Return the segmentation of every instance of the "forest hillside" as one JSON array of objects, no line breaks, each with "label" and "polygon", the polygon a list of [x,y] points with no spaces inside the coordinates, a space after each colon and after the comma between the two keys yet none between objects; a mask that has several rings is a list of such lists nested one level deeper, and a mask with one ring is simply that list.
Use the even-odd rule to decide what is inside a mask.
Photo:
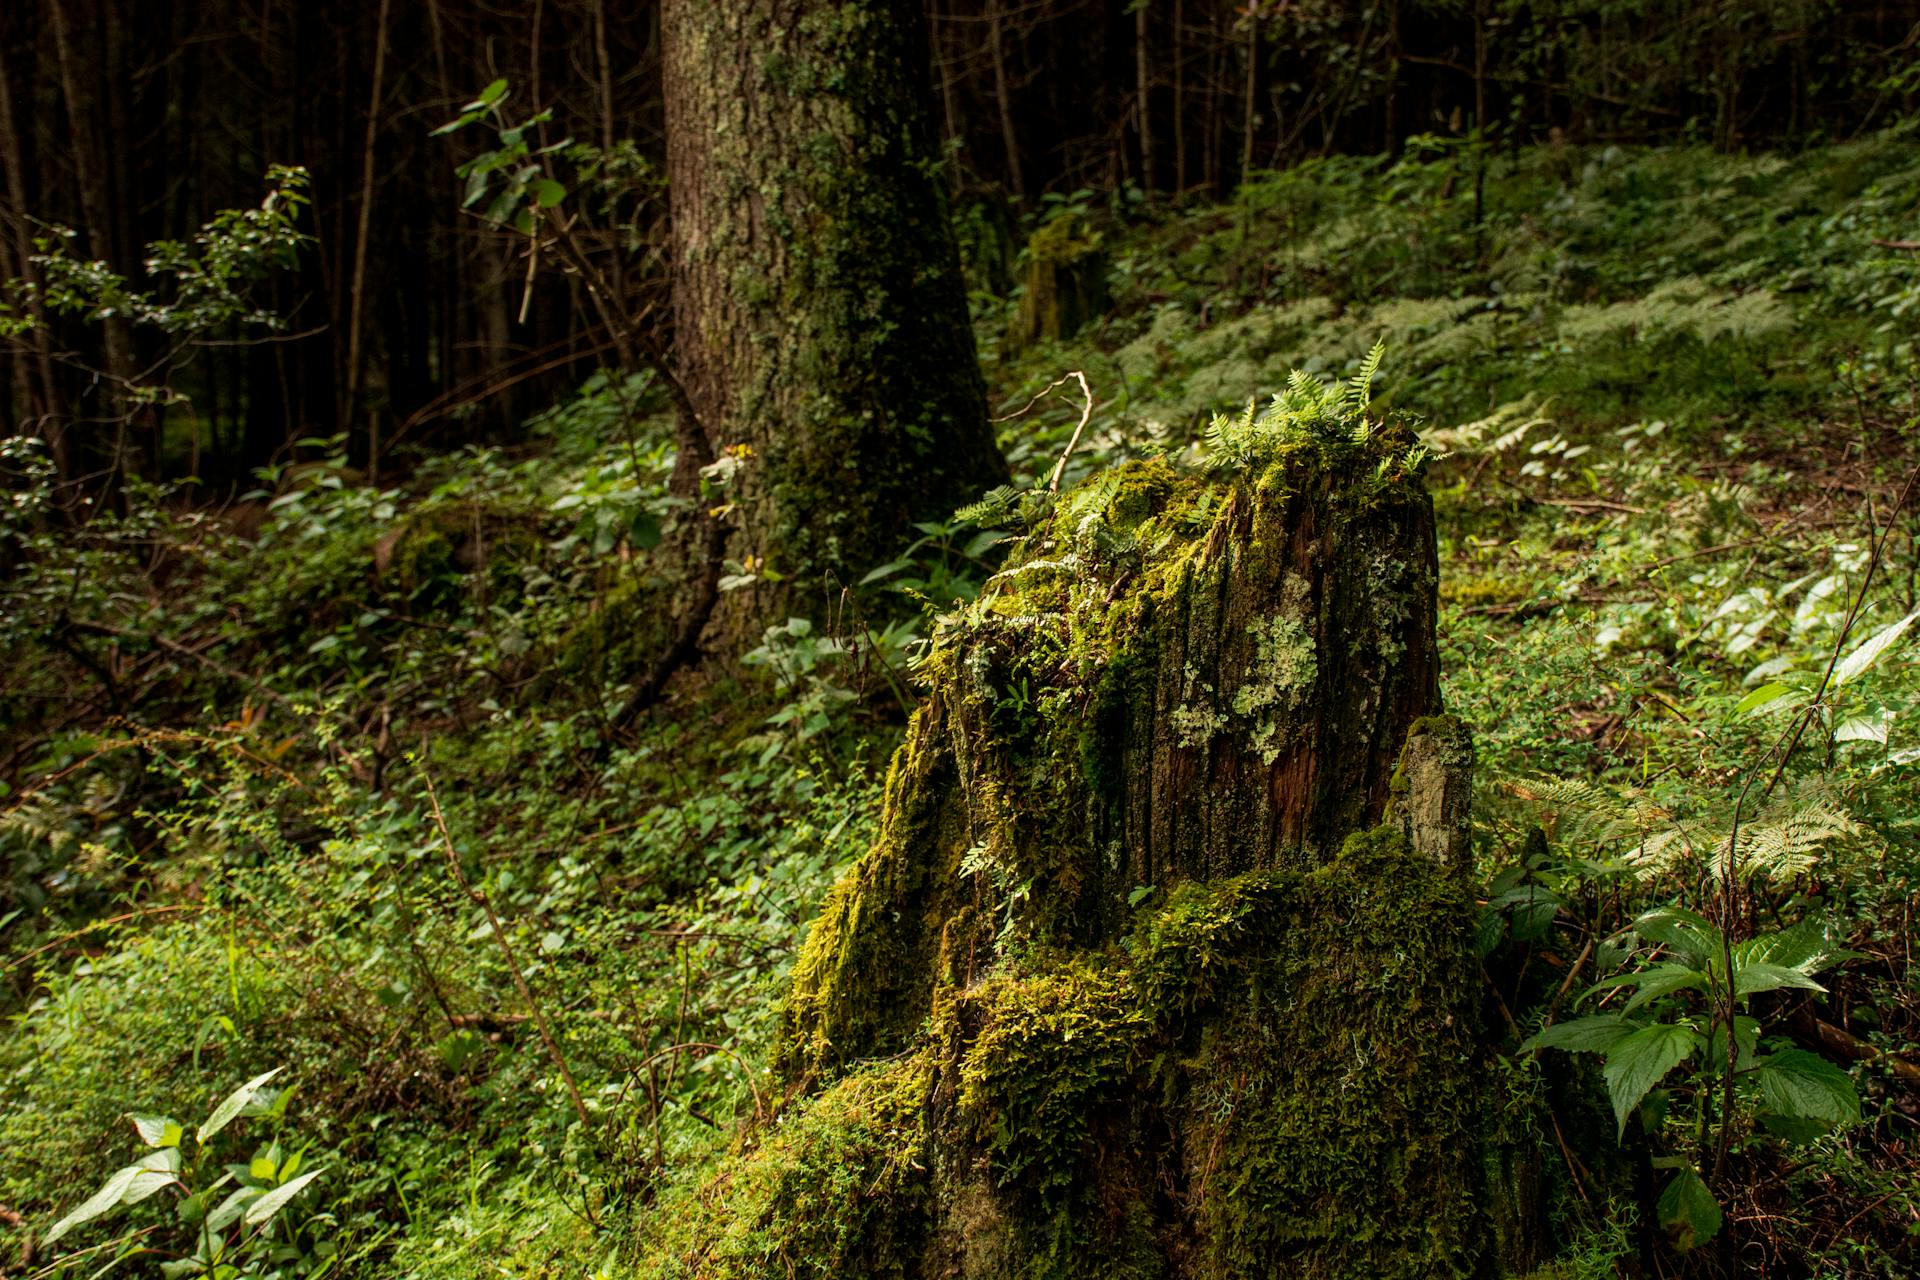
[{"label": "forest hillside", "polygon": [[[452,91],[485,16],[446,4],[440,47],[341,43],[355,93],[401,84],[435,109],[355,124],[425,157],[383,190],[466,214],[494,284],[425,285],[464,260],[398,244],[304,116],[273,170],[194,152],[194,235],[115,229],[37,203],[101,137],[21,143],[35,101],[105,109],[80,87],[109,77],[64,24],[86,5],[53,0],[1,16],[7,230],[82,227],[7,257],[0,621],[0,1276],[421,1277],[1145,1276],[1909,1276],[1920,1268],[1920,973],[1913,968],[1920,772],[1920,170],[1910,40],[1842,84],[1833,32],[1791,5],[1719,5],[1766,32],[1717,47],[1681,22],[1630,32],[1529,6],[1109,6],[1097,94],[1040,105],[1063,3],[925,22],[916,6],[811,6],[790,61],[749,55],[761,1],[627,26],[592,6],[558,5],[547,91],[481,70]],[[1466,59],[1455,79],[1381,81],[1390,15],[1396,59]],[[1600,86],[1567,69],[1575,47],[1623,59],[1636,38],[1653,51]],[[741,102],[799,103],[743,147]],[[1722,78],[1719,112],[1688,99],[1692,59]],[[1004,136],[995,58],[1028,97]],[[1160,125],[1123,137],[1126,94],[1137,85]],[[653,77],[614,80],[609,39]],[[910,73],[928,31],[943,82]],[[272,18],[210,2],[200,21]]]}]

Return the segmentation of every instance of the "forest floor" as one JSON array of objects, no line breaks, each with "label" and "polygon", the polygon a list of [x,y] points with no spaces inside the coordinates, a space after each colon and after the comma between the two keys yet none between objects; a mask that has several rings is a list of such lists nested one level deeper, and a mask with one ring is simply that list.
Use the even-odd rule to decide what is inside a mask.
[{"label": "forest floor", "polygon": [[[780,1105],[765,1067],[787,969],[824,890],[873,837],[884,769],[910,703],[915,642],[992,571],[998,537],[960,520],[930,525],[833,625],[776,627],[738,670],[707,674],[627,731],[611,724],[633,670],[628,612],[664,519],[671,438],[663,411],[629,430],[621,406],[653,388],[595,378],[510,447],[423,458],[403,487],[359,488],[326,467],[263,478],[266,524],[254,538],[180,495],[150,493],[80,537],[35,532],[28,503],[0,519],[26,567],[0,584],[0,776],[19,779],[0,824],[0,1275],[37,1275],[61,1256],[90,1271],[134,1246],[184,1254],[230,1192],[310,1184],[266,1235],[286,1273],[439,1277],[690,1275],[671,1234],[720,1167]],[[1384,339],[1375,410],[1414,415],[1435,452],[1445,699],[1478,733],[1476,833],[1491,1017],[1507,1019],[1513,1089],[1539,1087],[1520,1042],[1572,985],[1641,972],[1630,924],[1647,907],[1708,908],[1734,794],[1755,777],[1741,851],[1754,933],[1814,920],[1854,954],[1808,989],[1764,993],[1756,1035],[1822,1052],[1862,1100],[1858,1124],[1775,1125],[1760,1101],[1728,1120],[1736,1154],[1714,1189],[1733,1252],[1679,1256],[1658,1239],[1698,1229],[1651,1202],[1590,1203],[1566,1216],[1560,1276],[1737,1265],[1771,1275],[1900,1277],[1920,1268],[1920,983],[1909,957],[1920,854],[1920,670],[1910,626],[1920,591],[1920,393],[1914,382],[1920,314],[1920,154],[1905,131],[1787,156],[1592,147],[1491,155],[1439,144],[1399,161],[1335,159],[1268,176],[1226,204],[1167,209],[1090,195],[1050,201],[1037,217],[1084,219],[1110,263],[1108,314],[1067,340],[1007,350],[1008,297],[975,293],[983,357],[1017,478],[1041,484],[1082,416],[1077,382],[1018,412],[1061,374],[1082,371],[1095,399],[1067,483],[1132,457],[1191,451],[1211,418],[1281,389],[1292,371],[1345,376]],[[168,1191],[44,1242],[49,1226],[146,1149],[128,1113],[196,1124],[237,1085],[279,1068],[251,1108],[186,1152],[187,1209]],[[1685,1154],[1696,1078],[1679,1071],[1643,1118],[1650,1150]],[[1648,1005],[1670,1020],[1698,1015],[1679,988]],[[746,1221],[728,1249],[777,1248]]]}]

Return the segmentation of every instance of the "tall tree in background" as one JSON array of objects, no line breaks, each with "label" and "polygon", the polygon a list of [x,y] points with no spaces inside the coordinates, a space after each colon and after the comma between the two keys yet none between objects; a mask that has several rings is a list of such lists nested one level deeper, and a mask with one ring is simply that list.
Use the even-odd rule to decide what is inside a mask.
[{"label": "tall tree in background", "polygon": [[913,522],[942,517],[1006,477],[990,428],[943,182],[920,5],[902,0],[666,0],[662,10],[663,77],[673,230],[676,342],[682,381],[714,456],[741,458],[733,495],[739,516],[728,555],[759,571],[753,617],[776,619],[826,582],[852,583],[908,540]]}]

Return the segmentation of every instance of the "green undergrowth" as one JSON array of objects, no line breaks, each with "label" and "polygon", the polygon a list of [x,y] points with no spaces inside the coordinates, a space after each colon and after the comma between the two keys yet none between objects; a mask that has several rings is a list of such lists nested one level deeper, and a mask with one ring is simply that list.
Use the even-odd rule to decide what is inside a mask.
[{"label": "green undergrowth", "polygon": [[[1076,368],[1097,397],[1055,505],[1037,498],[1081,415],[1074,383],[1001,428],[1019,485],[976,519],[931,524],[863,589],[873,626],[786,625],[746,663],[616,733],[669,500],[670,433],[655,392],[599,377],[507,449],[430,458],[373,489],[323,447],[222,519],[183,495],[132,489],[126,509],[59,537],[22,501],[0,515],[0,629],[5,815],[0,821],[0,1207],[5,1269],[22,1249],[141,1150],[127,1112],[191,1118],[273,1066],[292,1098],[245,1133],[323,1170],[292,1211],[359,1276],[1168,1275],[1367,1274],[1386,1257],[1559,1276],[1716,1273],[1723,1250],[1750,1274],[1896,1278],[1917,1268],[1914,1087],[1892,1062],[1920,1063],[1920,1017],[1907,943],[1920,866],[1916,821],[1915,505],[1890,515],[1916,454],[1913,345],[1920,256],[1875,244],[1920,235],[1920,169],[1908,129],[1787,156],[1606,148],[1487,152],[1440,141],[1396,159],[1332,159],[1261,178],[1228,203],[1089,216],[1110,263],[1109,312],[1071,337],[1009,353],[999,342],[1018,299],[979,297],[982,345],[1003,413]],[[802,944],[840,873],[885,842],[880,772],[925,684],[907,659],[954,599],[986,593],[978,618],[1004,641],[964,711],[1012,753],[1031,788],[1000,799],[1045,806],[1052,781],[1119,786],[1102,743],[1146,669],[1082,661],[1099,638],[1022,621],[1076,603],[1070,566],[996,583],[1004,537],[1040,529],[1105,572],[1164,538],[1199,547],[1227,509],[1169,477],[1233,447],[1294,368],[1350,379],[1385,338],[1375,405],[1415,417],[1440,539],[1440,659],[1446,707],[1476,729],[1473,882],[1438,886],[1388,840],[1364,841],[1328,869],[1276,868],[1184,883],[1117,871],[1035,892],[1033,873],[1063,872],[1076,816],[1036,807],[1038,840],[981,851],[967,880],[986,905],[955,932],[987,944],[977,973],[949,948],[947,994],[887,1023],[886,1060],[838,1063],[797,1090],[774,1071],[793,970],[850,959]],[[1631,988],[1587,989],[1668,959],[1633,924],[1654,906],[1719,912],[1734,798],[1751,778],[1735,870],[1743,936],[1815,921],[1856,958],[1749,1004],[1767,1052],[1820,1052],[1857,1090],[1863,1119],[1822,1133],[1769,1131],[1756,1086],[1705,1107],[1691,1065],[1661,1078],[1617,1134],[1599,1056],[1517,1050],[1539,1028],[1624,1006]],[[1298,635],[1273,624],[1243,640],[1269,680],[1184,701],[1193,740],[1246,752],[1310,666]],[[1559,1256],[1517,1257],[1459,1212],[1459,1193],[1533,1181]],[[67,1234],[90,1274],[131,1241],[177,1251],[183,1227],[165,1194]],[[487,895],[581,1094],[584,1125],[480,906],[460,892],[432,817],[431,777],[462,875]],[[1725,1216],[1710,1246],[1661,1199],[1679,1164],[1700,1168]],[[1423,1136],[1471,1106],[1484,1150],[1441,1150]],[[1672,1023],[1701,1012],[1684,989],[1634,1010]],[[1447,952],[1435,932],[1464,916],[1478,954]],[[929,785],[910,746],[887,789]],[[1147,1150],[1107,1145],[1122,1127],[1161,1135]],[[861,978],[905,981],[882,955]]]}]

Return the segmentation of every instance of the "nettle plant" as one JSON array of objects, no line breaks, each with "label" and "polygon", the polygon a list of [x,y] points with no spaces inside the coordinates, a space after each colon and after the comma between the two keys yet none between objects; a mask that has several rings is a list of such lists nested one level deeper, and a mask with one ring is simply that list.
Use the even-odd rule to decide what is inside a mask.
[{"label": "nettle plant", "polygon": [[174,1217],[185,1238],[172,1250],[152,1243],[160,1228],[151,1225],[54,1260],[56,1271],[111,1253],[110,1266],[134,1256],[156,1258],[165,1280],[204,1275],[215,1280],[311,1280],[332,1273],[339,1261],[333,1216],[303,1203],[302,1196],[325,1170],[307,1167],[310,1143],[288,1151],[276,1137],[259,1144],[243,1159],[231,1141],[215,1142],[238,1120],[265,1119],[279,1126],[293,1091],[267,1088],[279,1068],[247,1081],[221,1101],[190,1134],[179,1121],[163,1115],[132,1114],[127,1117],[147,1153],[116,1172],[90,1197],[50,1227],[42,1243],[50,1249],[74,1229],[171,1190],[178,1196]]},{"label": "nettle plant", "polygon": [[1820,1056],[1769,1036],[1749,1010],[1753,996],[1781,990],[1825,991],[1814,975],[1855,955],[1837,946],[1825,921],[1810,918],[1784,929],[1735,942],[1704,915],[1669,904],[1639,915],[1630,928],[1630,963],[1588,988],[1578,1003],[1619,1001],[1617,1007],[1548,1026],[1521,1045],[1522,1053],[1548,1049],[1599,1054],[1620,1137],[1636,1116],[1656,1145],[1671,1130],[1687,1136],[1654,1158],[1654,1166],[1674,1171],[1657,1205],[1660,1219],[1679,1247],[1690,1248],[1712,1238],[1721,1229],[1722,1211],[1702,1171],[1721,1172],[1735,1132],[1752,1124],[1788,1141],[1805,1142],[1861,1119],[1860,1101],[1849,1075]]}]

